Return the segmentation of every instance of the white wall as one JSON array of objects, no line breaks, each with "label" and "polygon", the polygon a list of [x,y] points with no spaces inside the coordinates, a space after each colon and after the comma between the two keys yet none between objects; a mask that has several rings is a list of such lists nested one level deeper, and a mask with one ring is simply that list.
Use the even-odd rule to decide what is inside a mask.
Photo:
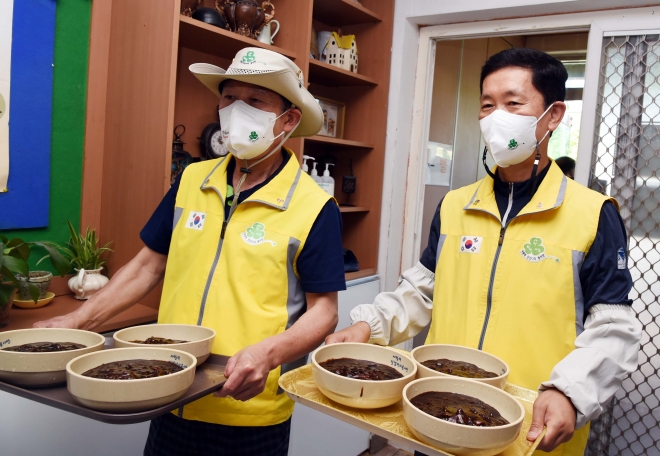
[{"label": "white wall", "polygon": [[96,456],[137,456],[142,454],[148,432],[149,422],[130,425],[114,425],[102,423],[47,406],[0,391],[0,455],[5,456],[88,456],[92,454]]},{"label": "white wall", "polygon": [[379,257],[378,269],[381,281],[381,290],[389,291],[396,288],[401,270],[412,265],[409,259],[401,259],[407,177],[413,110],[413,97],[420,25],[434,25],[564,13],[619,8],[628,8],[660,4],[659,0],[465,0],[458,2],[443,0],[396,0],[393,36],[391,71],[388,110],[387,139],[386,143]]},{"label": "white wall", "polygon": [[[289,456],[357,456],[369,447],[370,433],[302,405],[296,404],[292,420],[292,425]],[[349,312],[352,308],[359,304],[372,302],[379,291],[380,285],[378,279],[355,286],[351,286],[345,291],[339,293],[339,319],[337,330],[350,326]]]}]

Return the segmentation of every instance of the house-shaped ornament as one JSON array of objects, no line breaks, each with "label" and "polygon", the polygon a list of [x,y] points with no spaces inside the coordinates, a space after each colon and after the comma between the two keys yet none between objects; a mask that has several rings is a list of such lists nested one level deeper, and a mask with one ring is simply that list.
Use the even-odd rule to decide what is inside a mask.
[{"label": "house-shaped ornament", "polygon": [[348,35],[340,36],[337,32],[333,32],[321,53],[321,60],[326,62],[331,65],[356,73],[358,72],[358,50],[355,35]]}]

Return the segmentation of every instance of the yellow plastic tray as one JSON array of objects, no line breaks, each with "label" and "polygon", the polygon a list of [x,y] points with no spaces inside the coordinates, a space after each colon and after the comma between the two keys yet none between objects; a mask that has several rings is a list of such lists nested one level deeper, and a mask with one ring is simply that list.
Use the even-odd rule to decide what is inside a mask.
[{"label": "yellow plastic tray", "polygon": [[[370,410],[351,408],[332,401],[321,393],[312,377],[311,365],[309,364],[284,374],[279,380],[279,385],[289,396],[293,400],[318,411],[336,418],[394,442],[424,453],[430,456],[443,455],[451,455],[419,441],[409,429],[403,417],[401,402],[384,408]],[[544,433],[533,443],[526,440],[526,435],[531,424],[533,403],[538,393],[513,385],[507,385],[505,390],[519,400],[525,409],[526,414],[520,434],[516,441],[503,452],[500,456],[522,456],[531,455],[543,437]]]}]

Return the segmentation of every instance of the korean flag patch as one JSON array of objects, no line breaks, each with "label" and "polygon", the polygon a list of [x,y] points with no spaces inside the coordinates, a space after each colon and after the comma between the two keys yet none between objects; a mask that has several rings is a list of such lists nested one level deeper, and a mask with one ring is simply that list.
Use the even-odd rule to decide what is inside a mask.
[{"label": "korean flag patch", "polygon": [[461,236],[460,249],[460,253],[471,253],[476,254],[480,253],[480,251],[483,239],[482,237],[470,236]]},{"label": "korean flag patch", "polygon": [[186,228],[198,230],[202,230],[205,222],[206,214],[202,212],[191,211],[185,225]]}]

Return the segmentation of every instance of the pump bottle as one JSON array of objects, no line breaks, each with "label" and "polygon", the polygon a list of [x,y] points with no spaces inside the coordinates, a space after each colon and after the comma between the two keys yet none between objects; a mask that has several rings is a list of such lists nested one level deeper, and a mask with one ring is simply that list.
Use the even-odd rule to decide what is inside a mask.
[{"label": "pump bottle", "polygon": [[303,155],[303,160],[302,171],[306,173],[307,174],[309,174],[309,168],[307,162],[308,159],[315,160],[313,157],[305,155]]},{"label": "pump bottle", "polygon": [[335,181],[330,175],[328,167],[335,165],[332,163],[326,163],[326,167],[323,173],[323,175],[320,179],[320,183],[319,184],[323,190],[327,192],[329,195],[334,197],[334,193]]},{"label": "pump bottle", "polygon": [[321,178],[322,177],[318,176],[318,172],[316,168],[317,164],[315,161],[313,164],[313,168],[311,171],[310,175],[313,180],[318,184],[320,185],[321,183]]}]

